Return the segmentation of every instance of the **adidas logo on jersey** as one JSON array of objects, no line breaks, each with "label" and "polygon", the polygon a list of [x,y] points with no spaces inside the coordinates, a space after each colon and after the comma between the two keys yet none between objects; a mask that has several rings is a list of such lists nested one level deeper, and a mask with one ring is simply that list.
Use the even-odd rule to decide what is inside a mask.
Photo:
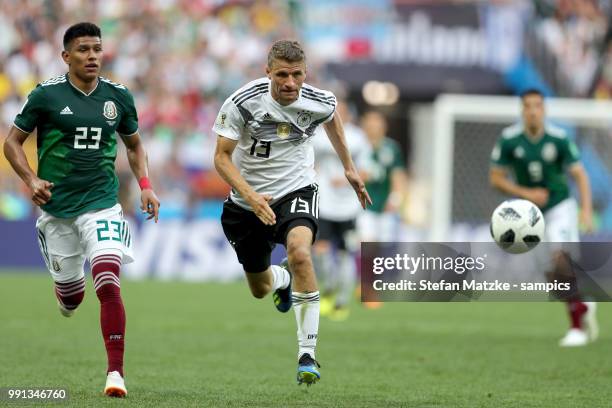
[{"label": "adidas logo on jersey", "polygon": [[60,115],[72,115],[73,113],[69,107],[67,105],[60,113]]},{"label": "adidas logo on jersey", "polygon": [[272,116],[268,113],[267,112],[264,114],[262,119],[265,120],[272,120]]}]

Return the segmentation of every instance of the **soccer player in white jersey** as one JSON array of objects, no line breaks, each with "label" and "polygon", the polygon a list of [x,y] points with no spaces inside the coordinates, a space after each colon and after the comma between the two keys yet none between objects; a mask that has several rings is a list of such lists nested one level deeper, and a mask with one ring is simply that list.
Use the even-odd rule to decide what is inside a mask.
[{"label": "soccer player in white jersey", "polygon": [[[279,311],[287,312],[293,303],[297,324],[298,350],[297,383],[313,384],[320,379],[319,366],[315,358],[319,318],[319,294],[311,257],[311,249],[318,227],[318,189],[315,183],[314,156],[311,139],[318,125],[323,124],[343,166],[346,178],[356,193],[362,208],[371,203],[364,184],[353,163],[345,140],[341,119],[335,114],[336,100],[332,93],[305,84],[306,72],[305,54],[297,41],[282,40],[274,43],[268,55],[266,77],[252,81],[235,92],[224,102],[212,130],[218,134],[215,156],[215,168],[233,189],[225,203],[221,220],[226,237],[235,250],[239,261],[243,266],[250,289],[254,297],[262,298],[274,290],[274,303]],[[271,252],[277,242],[286,246],[289,261],[282,266],[271,265]]]},{"label": "soccer player in white jersey", "polygon": [[[356,271],[354,258],[358,243],[356,228],[356,219],[360,212],[359,204],[354,198],[353,190],[344,176],[344,170],[337,158],[334,150],[321,129],[314,139],[315,161],[320,197],[319,235],[313,249],[313,259],[317,273],[320,279],[321,291],[321,314],[337,321],[344,320],[348,317],[350,296],[355,286]],[[352,122],[352,117],[346,103],[339,101],[336,112],[342,118],[348,147],[357,168],[363,176],[371,154],[370,145],[363,131]]]}]

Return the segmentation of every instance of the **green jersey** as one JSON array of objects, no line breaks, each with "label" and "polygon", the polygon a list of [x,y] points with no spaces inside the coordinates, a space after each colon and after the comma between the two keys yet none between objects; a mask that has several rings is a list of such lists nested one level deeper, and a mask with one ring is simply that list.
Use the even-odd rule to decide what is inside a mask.
[{"label": "green jersey", "polygon": [[549,199],[547,204],[541,208],[544,212],[569,197],[569,188],[565,169],[570,165],[579,161],[580,157],[578,149],[574,142],[570,140],[562,129],[547,126],[543,136],[537,141],[531,141],[524,132],[522,125],[516,125],[505,129],[499,138],[492,152],[491,159],[492,165],[509,167],[513,170],[517,184],[530,188],[539,187],[546,188],[549,192]]},{"label": "green jersey", "polygon": [[393,139],[385,138],[379,147],[372,149],[371,159],[367,169],[368,173],[368,180],[365,184],[373,204],[368,209],[375,212],[383,212],[387,200],[391,189],[391,175],[394,170],[404,168],[404,164],[399,146]]},{"label": "green jersey", "polygon": [[71,218],[92,210],[112,207],[117,203],[118,181],[115,171],[115,163],[117,144],[115,132],[127,136],[135,134],[138,129],[138,119],[132,96],[124,86],[100,77],[96,88],[87,95],[69,82],[68,73],[41,83],[32,91],[14,122],[15,126],[28,134],[37,128],[38,177],[54,183],[51,200],[41,208],[55,217]]}]

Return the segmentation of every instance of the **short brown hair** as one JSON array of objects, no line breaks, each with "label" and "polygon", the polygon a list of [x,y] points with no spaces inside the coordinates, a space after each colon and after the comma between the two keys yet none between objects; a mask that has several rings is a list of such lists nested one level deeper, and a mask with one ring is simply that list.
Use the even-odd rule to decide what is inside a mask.
[{"label": "short brown hair", "polygon": [[268,67],[271,67],[274,60],[278,59],[290,62],[298,62],[305,61],[306,57],[302,47],[298,41],[292,40],[279,40],[274,43],[271,48],[268,55]]}]

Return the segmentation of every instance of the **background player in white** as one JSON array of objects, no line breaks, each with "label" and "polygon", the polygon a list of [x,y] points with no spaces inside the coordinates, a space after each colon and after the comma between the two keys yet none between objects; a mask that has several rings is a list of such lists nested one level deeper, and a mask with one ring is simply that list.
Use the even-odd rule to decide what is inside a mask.
[{"label": "background player in white", "polygon": [[[505,129],[492,152],[491,159],[490,181],[492,186],[507,194],[532,201],[542,210],[546,223],[546,245],[541,245],[535,249],[535,254],[542,269],[547,272],[548,280],[571,281],[573,277],[570,256],[576,249],[577,244],[563,245],[563,243],[575,243],[579,241],[579,224],[576,200],[571,196],[566,174],[570,174],[576,182],[580,197],[580,221],[588,232],[592,229],[592,205],[589,178],[580,161],[578,148],[562,129],[545,124],[544,95],[535,88],[524,92],[521,96],[523,122]],[[571,328],[558,344],[565,347],[582,346],[595,339],[598,333],[595,311],[596,306],[595,302],[583,302],[578,292],[563,299],[567,302]],[[512,170],[515,180],[508,179],[508,169]]]},{"label": "background player in white", "polygon": [[[319,319],[319,294],[311,257],[311,246],[316,235],[318,212],[318,192],[315,184],[314,157],[311,139],[318,125],[322,123],[343,165],[346,177],[364,208],[370,200],[365,187],[354,165],[347,147],[340,117],[334,114],[336,102],[333,93],[305,85],[306,71],[305,54],[297,41],[280,40],[273,44],[269,53],[266,71],[267,77],[250,82],[230,96],[221,108],[213,129],[218,134],[215,161],[216,170],[233,188],[224,205],[222,223],[225,234],[236,251],[238,259],[243,266],[252,295],[261,299],[273,290],[276,308],[283,312],[288,311],[293,302],[298,330],[298,383],[312,384],[320,379],[315,353]],[[289,274],[285,268],[270,264],[270,254],[276,243],[284,244],[287,250]]]},{"label": "background player in white", "polygon": [[[361,211],[359,204],[354,198],[354,192],[344,176],[344,170],[332,146],[321,130],[314,140],[315,160],[320,196],[320,208],[319,235],[313,247],[313,259],[321,287],[321,315],[326,315],[333,320],[345,320],[350,312],[348,306],[355,284],[356,273],[355,262],[355,255],[359,241],[356,230],[356,219]],[[342,119],[347,144],[352,157],[363,178],[371,152],[370,145],[363,131],[353,123],[353,117],[345,101],[338,101],[337,112]]]}]

